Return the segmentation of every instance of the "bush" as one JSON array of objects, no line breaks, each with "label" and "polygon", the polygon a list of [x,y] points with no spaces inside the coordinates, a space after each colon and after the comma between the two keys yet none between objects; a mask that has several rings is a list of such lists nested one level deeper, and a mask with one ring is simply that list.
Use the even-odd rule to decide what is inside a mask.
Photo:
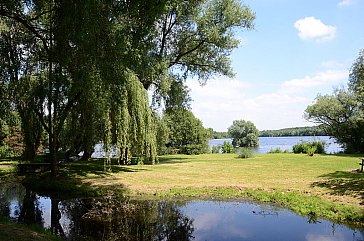
[{"label": "bush", "polygon": [[266,153],[272,154],[277,153],[289,153],[289,149],[288,151],[287,149],[283,151],[284,150],[282,150],[278,147],[274,149],[272,149]]},{"label": "bush", "polygon": [[15,149],[7,145],[3,145],[5,146],[0,146],[0,158],[2,158],[13,157],[17,155],[17,153]]},{"label": "bush", "polygon": [[180,153],[183,154],[192,155],[196,155],[201,154],[208,153],[208,147],[206,143],[206,145],[202,144],[187,144],[189,145],[182,146]]},{"label": "bush", "polygon": [[324,148],[325,143],[321,141],[306,142],[302,141],[301,142],[293,146],[293,152],[297,154],[300,153],[308,154],[312,155],[315,153],[319,154],[323,154],[325,153]]},{"label": "bush", "polygon": [[222,153],[234,153],[234,149],[232,144],[230,142],[224,141],[223,145],[222,146]]},{"label": "bush", "polygon": [[216,147],[215,145],[213,146],[212,146],[211,150],[212,154],[217,154],[221,153],[221,149],[222,147],[219,143]]},{"label": "bush", "polygon": [[314,154],[317,150],[316,146],[308,146],[307,145],[306,150],[307,155],[311,156],[315,155]]},{"label": "bush", "polygon": [[243,147],[244,148],[239,148],[238,151],[238,157],[241,158],[250,158],[254,156],[253,154],[253,150],[251,148]]}]

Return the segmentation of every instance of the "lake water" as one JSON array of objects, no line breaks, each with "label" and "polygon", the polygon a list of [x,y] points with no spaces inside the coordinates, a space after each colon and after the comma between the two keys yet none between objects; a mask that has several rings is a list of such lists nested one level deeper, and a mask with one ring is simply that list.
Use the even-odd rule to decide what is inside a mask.
[{"label": "lake water", "polygon": [[[329,154],[337,153],[343,151],[343,150],[336,142],[334,138],[327,136],[295,136],[291,137],[259,137],[259,147],[255,149],[255,153],[259,154],[263,154],[275,149],[279,147],[282,151],[287,150],[292,152],[292,147],[302,141],[323,141],[325,144],[325,152]],[[213,139],[209,141],[210,148],[219,144],[223,144],[224,141],[232,142],[232,139]]]},{"label": "lake water", "polygon": [[13,221],[30,224],[37,224],[50,230],[65,240],[170,240],[183,241],[187,240],[204,241],[225,240],[276,241],[364,241],[364,230],[337,224],[325,220],[300,216],[288,210],[272,206],[244,201],[203,201],[199,200],[189,201],[132,201],[122,200],[112,197],[106,197],[102,199],[81,199],[63,200],[58,197],[42,196],[25,189],[20,185],[16,185],[6,188],[0,186],[0,211],[2,216],[9,216]]}]

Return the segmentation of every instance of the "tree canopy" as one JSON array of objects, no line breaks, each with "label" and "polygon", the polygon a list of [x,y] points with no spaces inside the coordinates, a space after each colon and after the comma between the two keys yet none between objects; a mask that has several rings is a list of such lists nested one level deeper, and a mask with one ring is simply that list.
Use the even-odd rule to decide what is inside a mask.
[{"label": "tree canopy", "polygon": [[156,122],[148,101],[147,91],[153,87],[154,95],[159,102],[163,99],[170,109],[188,104],[188,92],[183,81],[188,77],[195,76],[202,82],[215,74],[232,75],[229,57],[232,50],[237,47],[239,42],[234,36],[234,28],[252,29],[255,16],[250,9],[236,0],[198,0],[190,1],[180,0],[128,1],[94,0],[78,1],[72,0],[32,1],[11,0],[0,3],[0,78],[1,102],[0,111],[12,108],[19,113],[25,147],[24,158],[30,161],[34,159],[37,147],[41,144],[42,134],[46,131],[48,138],[47,143],[42,143],[49,147],[53,174],[57,175],[57,150],[64,150],[70,155],[83,151],[85,160],[90,156],[96,143],[103,142],[107,152],[111,144],[117,148],[121,161],[127,162],[130,157],[148,158],[154,161],[156,157]]},{"label": "tree canopy", "polygon": [[357,152],[364,153],[364,111],[363,104],[364,76],[364,52],[363,50],[359,52],[359,56],[352,66],[349,77],[348,89],[338,89],[331,95],[318,96],[315,103],[307,107],[305,113],[305,118],[321,125],[328,134],[334,136],[340,144],[344,147],[347,152]]},{"label": "tree canopy", "polygon": [[164,120],[168,127],[169,131],[169,136],[166,145],[167,148],[175,150],[177,153],[190,154],[199,154],[208,152],[208,145],[209,131],[203,127],[202,122],[194,116],[190,110],[182,109],[177,109],[172,112],[165,112]]},{"label": "tree canopy", "polygon": [[234,147],[255,147],[259,145],[259,131],[251,121],[239,120],[234,120],[232,125],[228,128],[228,132],[229,136],[233,139],[232,143]]}]

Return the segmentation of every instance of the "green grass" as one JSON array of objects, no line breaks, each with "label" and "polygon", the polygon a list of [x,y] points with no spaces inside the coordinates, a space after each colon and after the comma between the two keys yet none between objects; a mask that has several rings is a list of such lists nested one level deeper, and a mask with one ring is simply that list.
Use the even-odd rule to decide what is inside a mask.
[{"label": "green grass", "polygon": [[[214,197],[229,198],[250,198],[261,201],[277,203],[303,215],[313,214],[340,222],[351,222],[361,225],[364,221],[364,174],[351,172],[358,167],[359,156],[333,155],[316,155],[312,157],[304,154],[278,153],[257,155],[253,158],[245,159],[237,158],[237,154],[210,154],[193,156],[175,155],[160,157],[160,165],[144,165],[122,166],[120,170],[114,170],[107,175],[100,175],[97,171],[89,172],[81,177],[81,181],[91,187],[118,190],[128,190],[128,194],[133,196],[154,197],[183,197],[206,198]],[[73,173],[73,167],[69,166],[68,173]],[[89,164],[95,167],[97,161],[93,161]]]},{"label": "green grass", "polygon": [[[319,155],[309,156],[305,154],[279,153],[257,155],[253,158],[244,159],[238,158],[236,154],[211,154],[190,156],[184,155],[177,155],[163,156],[159,158],[160,163],[156,165],[139,165],[121,166],[114,164],[109,172],[105,172],[103,160],[93,160],[85,162],[76,162],[66,165],[61,171],[61,177],[53,182],[47,175],[31,179],[30,183],[38,184],[38,189],[44,189],[57,191],[61,190],[63,194],[77,192],[84,195],[101,195],[107,190],[111,190],[120,194],[145,198],[155,197],[159,198],[180,197],[205,198],[248,198],[264,202],[269,202],[287,207],[296,212],[303,215],[312,215],[327,218],[339,222],[354,223],[360,226],[364,226],[364,174],[352,171],[359,168],[358,164],[360,156],[336,155]],[[47,180],[41,182],[36,180]]]},{"label": "green grass", "polygon": [[13,241],[61,241],[61,239],[60,238],[56,236],[51,234],[50,231],[43,229],[43,228],[31,225],[23,225],[11,223],[7,220],[0,218],[0,239],[2,240]]}]

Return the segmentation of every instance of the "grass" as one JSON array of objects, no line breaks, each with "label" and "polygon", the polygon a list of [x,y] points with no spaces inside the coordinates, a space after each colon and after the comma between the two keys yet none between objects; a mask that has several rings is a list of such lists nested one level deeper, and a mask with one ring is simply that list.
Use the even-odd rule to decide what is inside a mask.
[{"label": "grass", "polygon": [[[312,157],[304,154],[279,153],[257,155],[253,158],[245,159],[237,158],[237,154],[212,154],[192,156],[174,155],[160,157],[160,165],[144,165],[122,166],[120,171],[114,170],[107,175],[100,175],[96,172],[89,172],[81,177],[82,182],[92,187],[128,191],[130,196],[184,197],[205,198],[214,197],[231,198],[248,197],[260,201],[277,203],[304,215],[313,214],[340,222],[353,222],[359,224],[364,223],[364,174],[351,172],[359,167],[358,162],[360,156],[332,155],[316,155]],[[70,165],[68,172],[73,173],[74,166]],[[89,165],[96,165],[96,161],[92,161]]]},{"label": "grass", "polygon": [[[211,154],[190,156],[180,155],[160,156],[160,163],[156,165],[136,165],[126,166],[112,165],[111,170],[105,174],[103,160],[93,160],[86,162],[76,162],[66,165],[62,170],[60,178],[53,183],[47,176],[47,181],[40,182],[35,179],[31,179],[33,183],[47,183],[46,189],[60,190],[64,193],[71,193],[78,190],[85,195],[100,195],[106,190],[111,190],[128,196],[147,198],[153,197],[162,198],[188,197],[199,198],[249,198],[263,202],[268,202],[287,207],[302,215],[310,215],[327,218],[337,222],[352,223],[364,227],[364,173],[351,172],[359,167],[359,156],[337,155],[319,155],[309,156],[305,154],[279,153],[257,155],[253,158],[245,159],[237,158],[237,154]],[[0,164],[0,173],[3,168]],[[104,190],[98,192],[94,190]]]},{"label": "grass", "polygon": [[41,228],[35,226],[23,225],[11,223],[6,220],[0,219],[0,239],[2,240],[13,241],[60,241],[61,239],[56,236],[51,234],[50,231],[45,230]]}]

